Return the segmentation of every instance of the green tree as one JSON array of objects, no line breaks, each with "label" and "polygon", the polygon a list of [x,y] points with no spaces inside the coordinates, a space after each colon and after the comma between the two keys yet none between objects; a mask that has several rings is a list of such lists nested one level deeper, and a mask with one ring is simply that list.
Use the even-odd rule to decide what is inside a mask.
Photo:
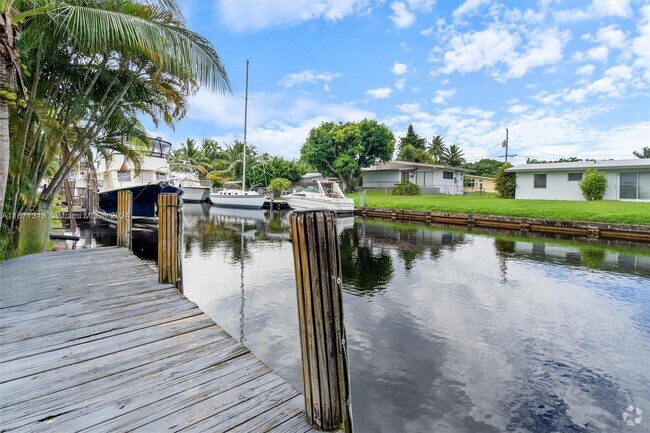
[{"label": "green tree", "polygon": [[[0,3],[3,25],[0,34],[4,43],[0,45],[0,87],[9,86],[23,97],[29,88],[29,100],[19,109],[11,110],[11,121],[8,116],[10,105],[0,100],[0,213],[8,196],[14,211],[29,209],[38,203],[48,205],[69,173],[101,137],[113,134],[111,128],[137,118],[138,113],[148,114],[156,124],[160,121],[170,124],[184,115],[186,96],[200,84],[222,91],[229,89],[228,79],[217,53],[208,41],[185,28],[180,10],[173,0],[142,2],[127,0],[116,2],[105,0],[32,0]],[[49,182],[39,199],[35,199],[38,185],[48,171]],[[5,195],[6,180],[11,173],[15,194]],[[4,161],[7,155],[11,158],[9,171]],[[19,45],[13,36],[20,32],[21,36]]]},{"label": "green tree", "polygon": [[449,148],[444,151],[443,158],[438,162],[451,166],[456,167],[460,167],[464,162],[465,164],[465,159],[463,155],[463,151],[456,145],[452,144]]},{"label": "green tree", "polygon": [[271,157],[267,160],[261,159],[247,174],[247,182],[252,186],[254,185],[265,186],[275,178],[283,178],[293,182],[298,182],[307,171],[307,168],[301,163],[294,161],[290,161],[280,157]]},{"label": "green tree", "polygon": [[444,137],[439,135],[435,135],[432,139],[431,143],[428,149],[428,153],[433,159],[435,163],[439,163],[445,155],[446,148],[444,142]]},{"label": "green tree", "polygon": [[462,164],[462,167],[473,171],[475,175],[479,176],[494,177],[501,166],[503,162],[497,160],[486,158],[484,158],[474,163],[466,163]]},{"label": "green tree", "polygon": [[342,189],[347,192],[355,188],[360,177],[361,168],[369,166],[378,159],[383,161],[390,160],[394,151],[395,138],[388,128],[374,120],[364,120],[357,123],[348,122],[338,124],[327,122],[311,130],[307,139],[301,150],[301,159],[316,168],[324,176],[335,176],[339,179]]},{"label": "green tree", "polygon": [[425,150],[427,145],[426,139],[421,137],[414,132],[413,126],[409,123],[406,136],[400,138],[400,143],[399,148],[401,149],[406,146],[410,145],[417,149]]},{"label": "green tree", "polygon": [[175,150],[172,154],[170,158],[170,162],[175,163],[188,163],[195,167],[199,166],[201,162],[205,159],[205,155],[200,147],[196,145],[196,141],[188,137],[185,142],[181,144],[181,147]]},{"label": "green tree", "polygon": [[268,189],[272,191],[276,194],[280,194],[285,191],[288,191],[291,186],[291,182],[287,179],[281,178],[276,178],[272,180],[271,180],[268,186]]},{"label": "green tree", "polygon": [[589,201],[602,200],[607,188],[607,181],[604,174],[595,169],[589,169],[591,170],[586,170],[582,180],[581,180],[579,185],[584,198]]},{"label": "green tree", "polygon": [[511,199],[515,198],[516,186],[516,174],[511,172],[506,172],[506,169],[511,168],[512,164],[508,163],[504,163],[497,171],[495,178],[495,188],[498,194],[503,198],[507,198]]},{"label": "green tree", "polygon": [[635,151],[633,151],[633,154],[638,158],[644,159],[646,158],[650,158],[650,147],[643,147],[642,151],[641,152]]},{"label": "green tree", "polygon": [[409,144],[408,144],[400,148],[397,156],[397,160],[402,161],[406,161],[420,163],[426,163],[433,164],[434,162],[433,158],[423,149],[417,148]]}]

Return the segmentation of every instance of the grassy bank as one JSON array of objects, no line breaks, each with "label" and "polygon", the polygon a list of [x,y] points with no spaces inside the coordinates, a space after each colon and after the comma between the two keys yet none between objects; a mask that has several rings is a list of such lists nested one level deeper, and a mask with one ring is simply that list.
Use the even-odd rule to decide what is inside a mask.
[{"label": "grassy bank", "polygon": [[[510,200],[491,195],[479,196],[456,196],[434,195],[408,196],[392,196],[389,191],[387,196],[384,190],[369,190],[367,194],[367,201],[366,206],[373,207],[427,211],[452,212],[540,218],[575,221],[588,221],[608,223],[635,224],[650,225],[650,203],[645,203],[610,201],[599,201],[595,202],[579,201],[531,200]],[[358,193],[348,195],[358,204]]]}]

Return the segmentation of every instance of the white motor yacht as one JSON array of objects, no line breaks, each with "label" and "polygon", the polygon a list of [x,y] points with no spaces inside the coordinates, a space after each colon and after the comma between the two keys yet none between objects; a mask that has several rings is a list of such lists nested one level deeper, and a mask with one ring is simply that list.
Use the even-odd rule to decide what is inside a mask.
[{"label": "white motor yacht", "polygon": [[306,188],[302,191],[293,193],[282,197],[293,210],[331,210],[340,213],[352,213],[354,210],[354,200],[346,197],[336,182],[330,182],[333,188],[325,188],[320,181],[316,181],[316,187],[312,186]]}]

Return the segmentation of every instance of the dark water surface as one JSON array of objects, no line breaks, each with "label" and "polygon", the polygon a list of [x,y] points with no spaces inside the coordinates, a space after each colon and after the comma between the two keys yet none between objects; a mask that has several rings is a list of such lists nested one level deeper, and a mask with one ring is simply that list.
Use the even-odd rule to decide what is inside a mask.
[{"label": "dark water surface", "polygon": [[[595,245],[453,232],[427,227],[348,218],[339,220],[344,286],[344,306],[350,358],[355,433],[443,432],[650,432],[650,248],[619,249]],[[287,212],[238,211],[185,205],[184,286],[186,295],[288,381],[302,391],[297,313],[291,244],[287,241],[288,216]],[[627,426],[622,415],[627,409],[635,413],[626,419],[637,425]]]}]

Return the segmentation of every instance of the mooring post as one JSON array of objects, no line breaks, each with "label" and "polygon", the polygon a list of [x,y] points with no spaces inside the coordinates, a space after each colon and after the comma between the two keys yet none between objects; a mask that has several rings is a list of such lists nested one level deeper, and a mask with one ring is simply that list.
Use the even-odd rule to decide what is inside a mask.
[{"label": "mooring post", "polygon": [[47,229],[47,216],[39,212],[23,213],[19,214],[19,228],[18,251],[18,255],[23,255],[40,253],[48,250],[48,238],[46,237]]},{"label": "mooring post", "polygon": [[132,251],[132,205],[133,203],[131,191],[118,191],[117,218],[117,247],[125,247]]},{"label": "mooring post", "polygon": [[307,421],[314,427],[320,430],[327,431],[343,427],[346,433],[352,432],[346,335],[343,320],[342,289],[341,270],[338,239],[335,222],[335,213],[328,211],[293,212],[290,216],[291,237],[293,245],[302,358],[302,368]]},{"label": "mooring post", "polygon": [[171,283],[182,292],[182,282],[179,234],[180,236],[180,210],[179,197],[175,194],[163,193],[158,195],[158,267],[159,283]]}]

